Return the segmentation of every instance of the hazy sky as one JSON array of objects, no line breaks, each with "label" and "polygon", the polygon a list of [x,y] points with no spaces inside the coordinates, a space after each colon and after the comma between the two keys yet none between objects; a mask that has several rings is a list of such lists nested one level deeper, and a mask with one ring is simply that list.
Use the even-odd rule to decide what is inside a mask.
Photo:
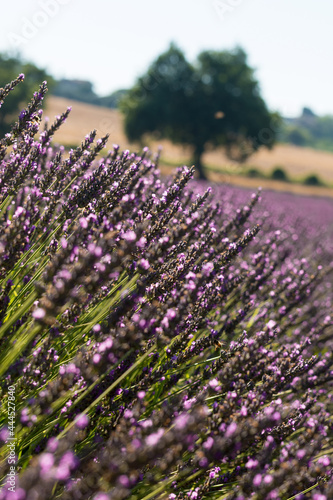
[{"label": "hazy sky", "polygon": [[332,51],[333,47],[333,0],[108,0],[12,0],[1,3],[0,51],[19,51],[26,58],[45,68],[57,77],[78,78],[92,81],[96,92],[104,96],[116,89],[130,87],[137,77],[145,71],[150,63],[174,41],[185,53],[189,60],[193,60],[200,51],[206,49],[224,50],[240,44],[248,54],[250,65],[256,69],[256,75],[261,85],[262,94],[271,109],[280,111],[286,116],[293,116],[299,113],[303,106],[309,106],[319,114],[333,113],[332,83],[333,79]]}]

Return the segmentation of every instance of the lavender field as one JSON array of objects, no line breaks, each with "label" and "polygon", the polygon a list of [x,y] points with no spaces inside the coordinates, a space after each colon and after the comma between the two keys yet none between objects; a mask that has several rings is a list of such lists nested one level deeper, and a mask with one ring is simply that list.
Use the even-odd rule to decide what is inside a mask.
[{"label": "lavender field", "polygon": [[[160,177],[157,155],[145,149],[139,153],[123,151],[116,144],[103,156],[108,137],[96,141],[94,131],[66,157],[64,148],[51,144],[52,135],[67,117],[69,110],[45,130],[39,130],[42,115],[40,107],[47,88],[44,82],[12,129],[0,142],[0,266],[1,480],[0,500],[92,499],[97,500],[201,499],[228,500],[300,499],[328,500],[333,498],[333,434],[332,429],[333,349],[332,305],[333,299],[333,201],[270,192],[256,193],[223,185],[212,185],[193,180],[193,168],[180,167],[173,178]],[[0,103],[18,82],[21,78],[0,91]]]}]

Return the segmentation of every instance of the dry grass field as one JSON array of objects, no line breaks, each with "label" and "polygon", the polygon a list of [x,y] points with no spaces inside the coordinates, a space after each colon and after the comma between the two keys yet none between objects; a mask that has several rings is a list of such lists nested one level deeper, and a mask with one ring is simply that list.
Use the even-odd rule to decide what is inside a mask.
[{"label": "dry grass field", "polygon": [[[67,121],[55,135],[55,140],[61,144],[73,146],[79,144],[87,133],[96,128],[99,137],[109,132],[110,136],[109,144],[116,143],[123,149],[136,147],[129,143],[123,131],[122,116],[119,111],[100,107],[51,96],[48,100],[46,106],[46,114],[52,122],[54,116],[62,113],[68,106],[72,106],[72,111]],[[247,164],[257,168],[265,173],[269,173],[277,166],[283,167],[291,178],[300,179],[312,174],[316,174],[327,183],[333,184],[333,153],[318,151],[308,148],[302,148],[290,145],[278,145],[272,151],[262,150],[250,157]],[[333,188],[313,187],[262,179],[250,179],[240,175],[241,167],[227,159],[222,150],[215,150],[204,154],[204,163],[208,166],[212,166],[214,170],[209,172],[209,176],[212,181],[221,181],[246,187],[255,187],[259,185],[266,189],[270,189],[294,192],[300,194],[324,196],[333,196]],[[152,150],[157,150],[158,146],[162,146],[162,157],[169,163],[189,163],[191,155],[189,150],[180,146],[176,146],[167,141],[157,143],[152,141],[147,144]],[[163,170],[170,171],[170,167],[162,164]],[[216,172],[219,168],[223,169],[223,173]]]}]

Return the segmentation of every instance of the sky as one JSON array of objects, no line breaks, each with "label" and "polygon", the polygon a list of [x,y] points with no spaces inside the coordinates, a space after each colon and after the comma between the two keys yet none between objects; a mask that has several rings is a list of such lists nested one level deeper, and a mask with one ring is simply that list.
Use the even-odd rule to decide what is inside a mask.
[{"label": "sky", "polygon": [[117,89],[131,87],[137,77],[143,74],[154,59],[168,48],[171,42],[175,42],[191,62],[203,50],[229,50],[239,45],[247,52],[249,65],[256,70],[256,77],[260,84],[261,92],[271,110],[276,110],[288,117],[299,115],[303,107],[307,106],[319,114],[333,114],[332,84],[333,80],[332,52],[333,46],[333,0],[93,0],[15,0],[1,3],[0,52],[19,53],[26,60],[46,69],[57,78],[68,78],[88,80],[92,82],[96,93],[106,95]]}]

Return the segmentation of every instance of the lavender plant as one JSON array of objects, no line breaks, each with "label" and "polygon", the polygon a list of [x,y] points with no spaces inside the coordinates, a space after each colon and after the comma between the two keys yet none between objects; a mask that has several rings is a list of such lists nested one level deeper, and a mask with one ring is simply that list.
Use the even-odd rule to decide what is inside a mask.
[{"label": "lavender plant", "polygon": [[[214,191],[193,179],[193,168],[181,167],[173,178],[162,178],[158,169],[158,156],[145,149],[140,153],[121,152],[118,145],[103,155],[107,137],[97,140],[95,130],[67,157],[62,146],[50,145],[54,133],[68,116],[69,110],[40,132],[41,104],[47,88],[44,82],[11,130],[0,142],[0,325],[1,421],[0,442],[2,486],[0,500],[95,499],[220,499],[228,500],[299,499],[323,500],[333,498],[332,429],[333,330],[332,325],[332,204],[330,200],[306,200],[269,192],[259,204],[260,192],[249,197],[248,192],[225,186],[215,186]],[[0,90],[0,103],[23,76]],[[15,398],[15,421],[8,419],[8,407]]]}]

